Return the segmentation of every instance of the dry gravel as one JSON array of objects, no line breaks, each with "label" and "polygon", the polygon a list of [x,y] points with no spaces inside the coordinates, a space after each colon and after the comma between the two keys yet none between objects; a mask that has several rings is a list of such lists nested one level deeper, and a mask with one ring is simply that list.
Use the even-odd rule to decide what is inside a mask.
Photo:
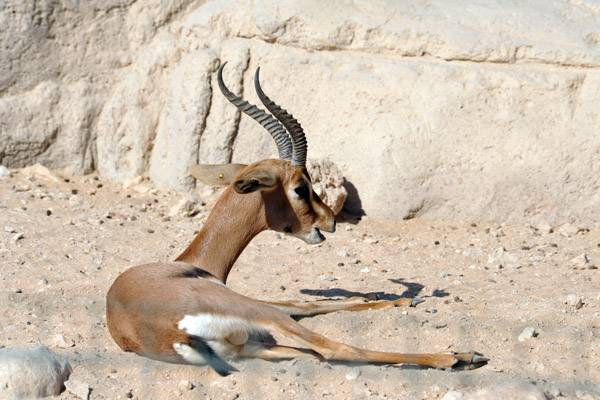
[{"label": "dry gravel", "polygon": [[[329,364],[311,360],[288,360],[279,362],[240,360],[232,362],[240,371],[224,378],[205,367],[164,364],[122,352],[112,341],[105,326],[104,297],[113,280],[129,266],[158,260],[172,260],[185,248],[202,225],[218,195],[204,195],[205,206],[196,205],[193,218],[182,212],[168,216],[186,195],[154,188],[146,179],[129,186],[102,181],[95,176],[75,177],[30,170],[12,170],[12,177],[0,178],[0,252],[1,286],[0,347],[41,342],[67,358],[74,369],[71,379],[91,386],[91,399],[165,399],[169,398],[256,399],[368,398],[449,399],[476,393],[487,398],[519,392],[586,399],[600,398],[600,271],[593,266],[600,263],[600,232],[567,225],[561,227],[476,224],[465,222],[347,220],[321,245],[309,246],[297,240],[269,232],[258,235],[242,255],[231,274],[227,285],[238,292],[261,299],[292,299],[315,300],[376,293],[381,297],[417,296],[427,300],[415,308],[399,308],[358,313],[342,312],[302,319],[303,325],[336,340],[375,350],[422,352],[475,349],[492,358],[489,364],[474,371],[448,371],[405,366]],[[65,390],[60,399],[79,398]],[[534,328],[529,336],[524,328]]]}]

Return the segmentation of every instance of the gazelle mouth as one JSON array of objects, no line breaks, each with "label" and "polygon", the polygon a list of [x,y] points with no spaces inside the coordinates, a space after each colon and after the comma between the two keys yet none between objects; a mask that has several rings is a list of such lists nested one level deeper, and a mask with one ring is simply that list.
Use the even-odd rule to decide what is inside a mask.
[{"label": "gazelle mouth", "polygon": [[300,239],[304,241],[305,243],[310,244],[318,244],[322,242],[326,239],[324,235],[322,234],[318,228],[314,227],[313,227],[310,232],[311,233],[295,233],[289,234]]}]

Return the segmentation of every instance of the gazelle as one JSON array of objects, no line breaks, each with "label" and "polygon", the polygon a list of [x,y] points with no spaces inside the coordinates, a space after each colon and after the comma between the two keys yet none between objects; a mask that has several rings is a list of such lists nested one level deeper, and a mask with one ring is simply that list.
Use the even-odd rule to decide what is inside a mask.
[{"label": "gazelle", "polygon": [[[259,98],[272,115],[248,103],[232,93],[225,85],[222,76],[224,65],[218,71],[218,85],[228,100],[267,129],[277,144],[280,159],[263,160],[249,165],[193,166],[192,173],[197,179],[213,185],[227,186],[196,238],[175,261],[146,264],[130,268],[117,278],[108,292],[106,308],[108,328],[114,340],[123,350],[166,362],[197,364],[208,364],[223,376],[237,370],[226,362],[224,358],[255,357],[266,359],[281,359],[305,356],[328,360],[387,363],[406,363],[437,367],[451,367],[459,364],[474,367],[485,364],[489,359],[476,352],[464,353],[404,354],[365,350],[336,342],[309,330],[293,319],[290,315],[314,315],[342,310],[353,311],[415,305],[416,299],[370,302],[362,298],[314,302],[265,302],[246,297],[231,290],[225,285],[229,272],[238,257],[254,236],[267,229],[295,236],[312,245],[326,240],[320,231],[334,232],[336,225],[333,213],[312,190],[310,177],[306,168],[307,143],[301,126],[292,116],[269,99],[260,87],[258,68],[253,81]],[[277,332],[298,342],[303,348],[278,345],[270,332]]]}]

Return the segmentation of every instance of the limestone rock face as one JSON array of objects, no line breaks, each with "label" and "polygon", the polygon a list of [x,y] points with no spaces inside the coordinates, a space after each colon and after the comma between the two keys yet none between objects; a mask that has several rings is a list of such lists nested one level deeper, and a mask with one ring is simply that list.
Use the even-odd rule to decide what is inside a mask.
[{"label": "limestone rock face", "polygon": [[572,223],[584,227],[600,227],[600,216],[594,210],[600,202],[600,141],[596,139],[600,85],[600,14],[594,2],[551,0],[540,3],[495,1],[450,3],[438,0],[397,2],[290,0],[189,0],[165,1],[96,0],[80,4],[48,1],[9,2],[0,6],[0,42],[6,50],[0,58],[0,164],[12,168],[38,163],[75,173],[85,173],[97,168],[104,177],[121,181],[148,173],[156,184],[187,191],[195,185],[188,173],[189,164],[232,162],[246,163],[278,155],[268,133],[223,98],[216,84],[215,71],[226,60],[225,81],[233,92],[260,106],[253,87],[253,73],[259,65],[264,92],[299,119],[307,134],[310,158],[326,158],[341,168],[349,194],[345,208],[371,216],[400,219],[416,217],[558,225]]}]

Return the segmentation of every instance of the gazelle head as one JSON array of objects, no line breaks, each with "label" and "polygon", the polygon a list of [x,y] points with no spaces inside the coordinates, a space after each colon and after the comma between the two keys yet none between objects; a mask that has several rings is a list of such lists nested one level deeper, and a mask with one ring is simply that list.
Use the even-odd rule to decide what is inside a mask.
[{"label": "gazelle head", "polygon": [[249,165],[241,164],[209,165],[195,165],[191,167],[192,175],[202,182],[214,186],[229,186],[236,194],[260,196],[264,211],[267,228],[297,237],[310,244],[316,244],[326,240],[321,231],[334,232],[336,223],[332,210],[325,204],[313,190],[310,177],[306,168],[307,142],[302,127],[293,116],[273,102],[262,90],[259,80],[260,67],[256,70],[254,83],[256,91],[261,101],[272,115],[245,101],[231,92],[224,83],[222,73],[225,63],[218,70],[218,83],[222,92],[231,103],[258,122],[270,133],[278,147],[279,158],[260,161]]}]

